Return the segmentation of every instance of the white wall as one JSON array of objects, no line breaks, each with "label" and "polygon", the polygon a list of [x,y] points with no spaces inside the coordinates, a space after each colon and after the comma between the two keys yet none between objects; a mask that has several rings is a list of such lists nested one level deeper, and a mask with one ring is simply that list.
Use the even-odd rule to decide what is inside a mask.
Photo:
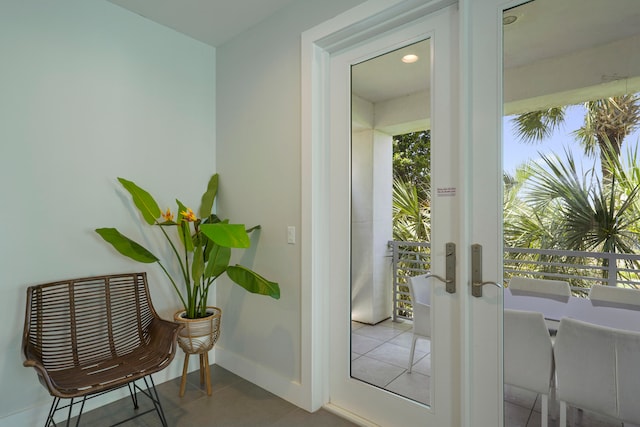
[{"label": "white wall", "polygon": [[[279,301],[249,294],[225,282],[218,283],[218,303],[223,309],[222,332],[216,351],[216,362],[301,406],[301,304],[301,242],[306,236],[300,235],[301,211],[301,146],[301,92],[300,69],[301,33],[306,30],[362,2],[358,0],[299,0],[282,9],[278,13],[217,49],[217,169],[221,176],[218,212],[234,221],[263,225],[256,248],[253,267],[269,279],[280,282],[282,297]],[[298,232],[296,245],[287,245],[287,226],[295,226]]]},{"label": "white wall", "polygon": [[352,131],[351,160],[352,199],[351,224],[351,284],[352,288],[351,319],[362,323],[375,324],[389,318],[392,314],[392,296],[391,292],[393,279],[388,242],[393,239],[392,220],[392,191],[393,171],[392,158],[393,154],[392,137],[376,130]]},{"label": "white wall", "polygon": [[[134,238],[141,235],[136,212],[117,185],[116,176],[128,177],[149,190],[163,204],[174,206],[176,196],[187,204],[197,204],[215,165],[215,49],[195,41],[102,0],[0,1],[0,194],[3,201],[0,228],[0,311],[2,318],[0,338],[0,425],[41,425],[51,400],[31,369],[23,368],[20,347],[27,285],[60,279],[126,271],[148,271],[152,282],[152,294],[157,309],[167,316],[177,308],[176,299],[157,266],[138,264],[118,256],[92,231],[99,226],[116,226]],[[179,375],[181,356],[165,373],[166,377]]]}]

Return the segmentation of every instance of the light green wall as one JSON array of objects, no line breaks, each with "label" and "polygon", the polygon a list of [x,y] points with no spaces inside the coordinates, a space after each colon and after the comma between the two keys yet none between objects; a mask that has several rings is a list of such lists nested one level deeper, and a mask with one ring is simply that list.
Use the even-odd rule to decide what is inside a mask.
[{"label": "light green wall", "polygon": [[[0,226],[0,311],[2,318],[0,341],[0,425],[33,425],[42,424],[41,409],[47,410],[50,399],[31,369],[22,368],[20,348],[27,285],[60,279],[126,271],[148,271],[152,282],[154,303],[164,316],[177,309],[176,299],[156,266],[137,264],[117,255],[92,232],[95,227],[116,226],[133,236],[141,236],[143,230],[137,226],[137,215],[116,183],[117,175],[132,179],[150,191],[162,205],[173,206],[175,197],[196,207],[209,177],[215,170],[215,49],[154,23],[103,0],[0,0],[0,195],[3,202]],[[180,360],[171,366],[165,375],[178,376]]]}]

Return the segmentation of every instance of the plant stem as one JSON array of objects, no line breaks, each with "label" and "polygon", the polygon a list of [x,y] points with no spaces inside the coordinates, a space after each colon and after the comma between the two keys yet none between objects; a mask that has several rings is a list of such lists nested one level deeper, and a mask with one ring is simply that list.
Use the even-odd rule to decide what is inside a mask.
[{"label": "plant stem", "polygon": [[186,312],[188,308],[186,303],[182,296],[182,295],[175,282],[172,277],[160,261],[156,261],[160,266],[164,272],[165,274],[169,279],[177,293],[185,309]]},{"label": "plant stem", "polygon": [[[183,263],[182,262],[181,257],[176,248],[173,242],[164,229],[165,228],[161,224],[156,221],[156,225],[160,226],[160,228],[165,237],[170,245],[178,261],[183,275],[183,278],[187,279],[188,276]],[[187,288],[189,288],[189,282],[187,282]],[[182,299],[181,293],[179,292],[181,299]]]}]

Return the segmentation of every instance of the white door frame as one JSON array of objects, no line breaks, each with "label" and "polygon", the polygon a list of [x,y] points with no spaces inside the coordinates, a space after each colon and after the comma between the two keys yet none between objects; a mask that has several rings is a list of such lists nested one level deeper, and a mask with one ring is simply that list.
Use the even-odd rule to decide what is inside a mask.
[{"label": "white door frame", "polygon": [[[460,426],[503,426],[502,379],[502,308],[501,292],[496,288],[485,287],[485,298],[470,297],[470,245],[478,242],[484,246],[484,280],[498,280],[502,275],[502,252],[501,215],[497,208],[502,206],[502,167],[500,150],[502,99],[501,83],[500,0],[460,0],[460,106],[460,173],[457,194],[463,213],[459,221],[458,264],[463,266],[458,277],[458,292],[460,297],[461,349],[459,387],[462,393],[454,407],[460,407]],[[302,320],[301,379],[305,393],[306,409],[314,411],[329,402],[329,323],[326,318],[330,313],[328,287],[330,256],[330,244],[327,231],[330,223],[328,148],[324,142],[328,137],[327,125],[329,61],[331,55],[343,49],[455,2],[447,0],[435,1],[403,0],[371,0],[303,34],[302,39],[302,159],[302,283],[301,298]],[[487,225],[486,217],[497,219]]]},{"label": "white door frame", "polygon": [[[500,0],[460,0],[460,40],[461,46],[460,69],[460,84],[461,155],[460,164],[470,165],[470,174],[461,173],[460,181],[464,189],[462,197],[467,207],[463,209],[461,246],[467,249],[459,252],[459,261],[471,265],[470,246],[477,243],[483,246],[482,268],[484,281],[502,282],[502,197],[501,123],[502,117],[502,48],[501,44],[502,14],[499,6]],[[461,307],[463,343],[462,378],[462,426],[503,426],[502,299],[502,291],[494,286],[483,286],[483,298],[471,297],[469,288]],[[470,270],[464,269],[459,281],[471,285]],[[486,221],[489,217],[496,221]]]}]

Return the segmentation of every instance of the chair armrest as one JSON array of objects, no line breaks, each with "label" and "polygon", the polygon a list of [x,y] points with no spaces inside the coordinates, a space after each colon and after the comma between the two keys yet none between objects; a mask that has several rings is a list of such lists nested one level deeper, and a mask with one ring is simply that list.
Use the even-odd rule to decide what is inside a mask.
[{"label": "chair armrest", "polygon": [[23,367],[33,367],[37,373],[41,383],[46,386],[49,391],[55,396],[57,392],[57,388],[54,384],[47,370],[43,364],[40,357],[32,351],[29,346],[24,348],[24,353],[23,355],[25,359],[23,362]]},{"label": "chair armrest", "polygon": [[185,326],[180,324],[162,319],[158,317],[154,317],[149,328],[150,346],[156,349],[170,353],[174,353],[177,346],[177,338],[178,332]]}]

